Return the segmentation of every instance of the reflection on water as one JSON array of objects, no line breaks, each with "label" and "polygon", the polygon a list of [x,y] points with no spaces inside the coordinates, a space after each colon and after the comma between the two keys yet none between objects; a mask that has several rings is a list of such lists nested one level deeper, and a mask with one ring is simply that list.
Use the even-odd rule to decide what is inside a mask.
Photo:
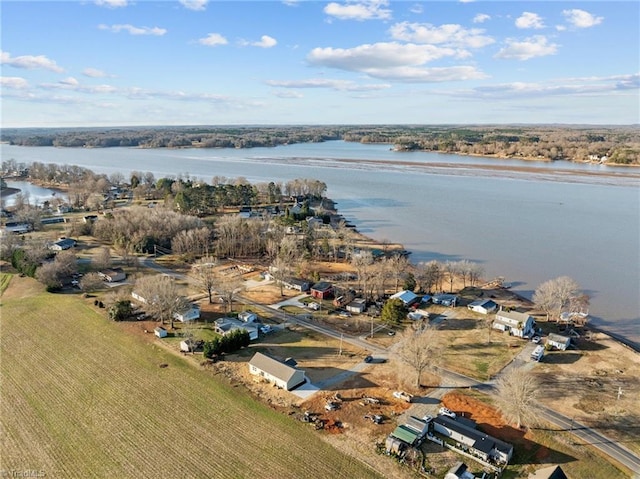
[{"label": "reflection on water", "polygon": [[[14,188],[19,189],[24,201],[33,205],[40,204],[46,200],[50,200],[59,193],[51,189],[45,188],[23,181],[6,181],[7,186],[10,188]],[[2,198],[2,202],[3,206],[14,206],[16,199],[16,193]]]}]

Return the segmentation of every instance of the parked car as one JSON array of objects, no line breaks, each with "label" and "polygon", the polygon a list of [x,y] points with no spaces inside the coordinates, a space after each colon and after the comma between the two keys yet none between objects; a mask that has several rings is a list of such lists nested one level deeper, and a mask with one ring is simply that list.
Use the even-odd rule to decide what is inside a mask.
[{"label": "parked car", "polygon": [[442,415],[447,416],[454,419],[457,417],[456,414],[456,413],[445,407],[441,407],[439,410],[439,414]]},{"label": "parked car", "polygon": [[315,302],[309,302],[307,305],[308,308],[313,310],[316,311],[320,309],[320,304]]},{"label": "parked car", "polygon": [[347,311],[339,311],[338,315],[341,317],[348,318],[346,317],[351,317],[351,313]]},{"label": "parked car", "polygon": [[262,325],[260,328],[260,332],[264,334],[267,334],[271,332],[272,330],[271,326],[269,325]]},{"label": "parked car", "polygon": [[412,402],[413,397],[414,396],[410,394],[403,391],[395,391],[394,390],[393,395],[394,398],[403,400],[407,402]]},{"label": "parked car", "polygon": [[539,344],[541,340],[540,336],[537,336],[537,335],[532,338],[532,342],[536,344]]}]

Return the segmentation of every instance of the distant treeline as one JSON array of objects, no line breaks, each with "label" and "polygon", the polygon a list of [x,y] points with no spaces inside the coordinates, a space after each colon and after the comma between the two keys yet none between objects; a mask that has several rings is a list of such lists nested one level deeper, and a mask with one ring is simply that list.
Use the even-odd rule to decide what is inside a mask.
[{"label": "distant treeline", "polygon": [[238,148],[269,147],[287,144],[341,140],[364,143],[386,143],[401,151],[429,151],[510,158],[530,158],[544,160],[592,161],[596,162],[640,165],[640,128],[633,126],[545,126],[538,125],[520,126],[415,126],[378,125],[345,126],[176,127],[61,129],[2,129],[1,134],[2,140],[14,145],[32,146],[84,147],[197,148]]}]

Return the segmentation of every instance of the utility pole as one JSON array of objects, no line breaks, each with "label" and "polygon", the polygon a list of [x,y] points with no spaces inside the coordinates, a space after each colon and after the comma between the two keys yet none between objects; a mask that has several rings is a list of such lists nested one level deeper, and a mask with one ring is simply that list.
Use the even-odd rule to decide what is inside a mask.
[{"label": "utility pole", "polygon": [[622,397],[623,392],[622,387],[621,389],[621,385],[618,390],[617,396],[617,400],[620,400],[621,395]]},{"label": "utility pole", "polygon": [[339,356],[343,355],[342,354],[342,349],[343,337],[343,333],[341,333],[340,340]]}]

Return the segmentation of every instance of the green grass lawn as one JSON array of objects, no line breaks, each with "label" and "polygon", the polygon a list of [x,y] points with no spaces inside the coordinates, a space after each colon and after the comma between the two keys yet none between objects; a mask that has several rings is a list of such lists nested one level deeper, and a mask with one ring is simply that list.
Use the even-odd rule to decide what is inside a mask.
[{"label": "green grass lawn", "polygon": [[6,290],[13,275],[8,273],[0,273],[0,296]]},{"label": "green grass lawn", "polygon": [[182,358],[127,332],[105,319],[76,295],[53,295],[34,289],[29,296],[7,294],[3,299],[0,342],[2,386],[0,393],[0,470],[41,470],[49,477],[280,478],[302,478],[321,477],[366,478],[379,477],[373,470],[329,445],[305,425],[279,413],[254,400],[240,387],[234,387],[207,371],[198,369]]}]

